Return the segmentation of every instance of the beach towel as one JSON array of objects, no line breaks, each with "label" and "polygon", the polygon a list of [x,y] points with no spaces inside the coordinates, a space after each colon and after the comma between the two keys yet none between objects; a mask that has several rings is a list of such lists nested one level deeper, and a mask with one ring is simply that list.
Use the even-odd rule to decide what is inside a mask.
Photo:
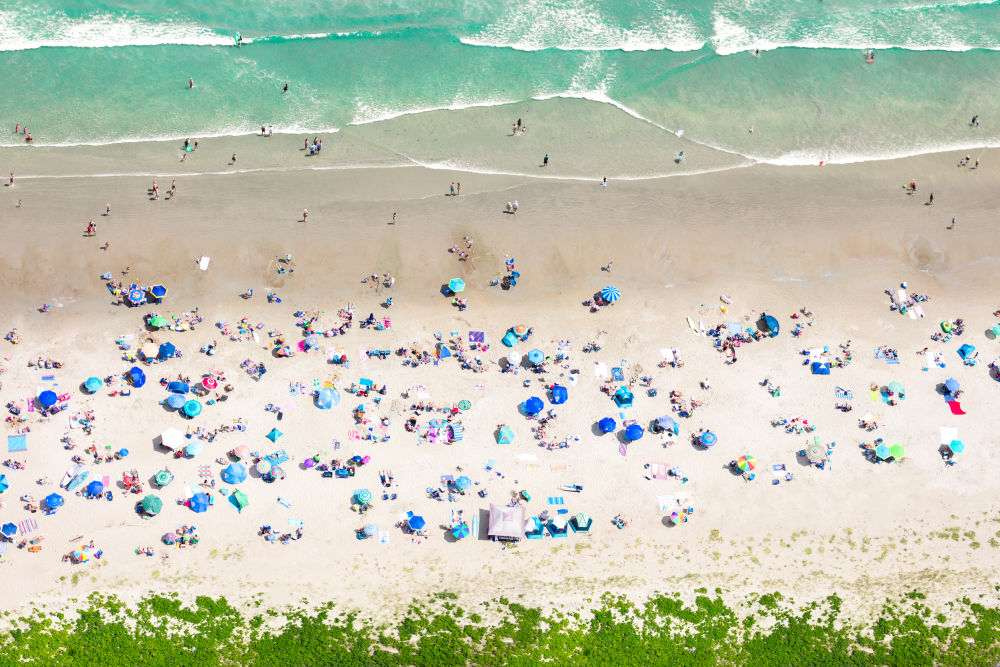
[{"label": "beach towel", "polygon": [[533,472],[537,472],[541,470],[541,464],[534,463],[530,463],[525,465],[526,471]]},{"label": "beach towel", "polygon": [[43,375],[42,378],[43,381],[53,382],[55,380],[55,376],[53,375]]},{"label": "beach towel", "polygon": [[29,412],[33,412],[35,411],[34,406],[34,398],[30,396],[27,399],[27,411]]},{"label": "beach towel", "polygon": [[837,386],[835,389],[835,397],[848,400],[853,400],[853,392],[845,389],[841,387]]},{"label": "beach towel", "polygon": [[617,382],[621,382],[624,378],[622,368],[618,367],[613,367],[611,370],[613,379]]},{"label": "beach towel", "polygon": [[670,496],[657,496],[657,501],[658,507],[660,511],[669,511],[676,508],[677,506],[676,500]]},{"label": "beach towel", "polygon": [[12,452],[27,451],[26,435],[12,435],[8,437],[8,452]]},{"label": "beach towel", "polygon": [[624,442],[622,442],[619,446],[619,452],[623,457],[628,455],[627,454],[628,444]]},{"label": "beach towel", "polygon": [[912,308],[907,311],[907,314],[911,320],[915,320],[917,319],[917,315]]},{"label": "beach towel", "polygon": [[288,518],[288,525],[295,527],[300,527],[304,526],[304,522],[302,519],[294,518]]},{"label": "beach towel", "polygon": [[18,525],[19,529],[22,534],[26,534],[36,530],[38,526],[37,522],[33,519],[29,517],[19,522]]},{"label": "beach towel", "polygon": [[489,459],[484,467],[484,469],[488,471],[492,471],[496,464],[495,460],[491,459],[490,460]]},{"label": "beach towel", "polygon": [[924,354],[925,361],[922,369],[924,371],[928,371],[930,366],[933,362],[933,358],[932,353],[928,352]]},{"label": "beach towel", "polygon": [[550,505],[564,505],[564,497],[548,497],[546,502]]},{"label": "beach towel", "polygon": [[874,357],[876,360],[885,358],[885,354],[883,350],[881,349],[875,349],[874,353]]},{"label": "beach towel", "polygon": [[210,257],[202,256],[199,261],[199,266],[200,270],[204,271],[208,268],[210,261]]},{"label": "beach towel", "polygon": [[913,311],[917,312],[918,317],[922,319],[926,317],[925,313],[920,305],[918,305],[913,308]]},{"label": "beach towel", "polygon": [[609,369],[606,363],[602,362],[595,362],[594,367],[594,374],[597,379],[607,379],[609,376]]},{"label": "beach towel", "polygon": [[562,515],[568,514],[570,510],[566,509],[558,509],[557,512],[557,514]]},{"label": "beach towel", "polygon": [[485,333],[481,331],[469,331],[469,342],[482,343],[485,341]]},{"label": "beach towel", "polygon": [[380,532],[379,543],[384,544],[389,543],[390,537],[389,531],[384,530]]},{"label": "beach towel", "polygon": [[102,484],[105,490],[106,489],[110,489],[110,478],[107,474],[102,477]]},{"label": "beach towel", "polygon": [[650,464],[650,472],[653,479],[665,480],[669,478],[667,463],[661,462],[654,462]]},{"label": "beach towel", "polygon": [[953,441],[958,439],[958,428],[950,427],[940,427],[941,439],[941,444],[946,445],[950,444]]},{"label": "beach towel", "polygon": [[569,469],[567,464],[550,464],[550,472],[565,472]]},{"label": "beach towel", "polygon": [[962,415],[966,414],[962,409],[958,401],[952,401],[947,403],[953,415]]},{"label": "beach towel", "polygon": [[359,440],[360,438],[359,432],[353,429],[348,430],[348,438],[354,440]]},{"label": "beach towel", "polygon": [[1,559],[3,555],[6,551],[9,545],[5,542],[0,542],[0,557]]}]

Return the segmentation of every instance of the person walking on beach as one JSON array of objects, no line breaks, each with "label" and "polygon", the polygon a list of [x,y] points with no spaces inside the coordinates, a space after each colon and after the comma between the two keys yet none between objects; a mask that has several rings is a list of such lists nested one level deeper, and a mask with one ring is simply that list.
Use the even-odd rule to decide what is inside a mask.
[{"label": "person walking on beach", "polygon": [[613,265],[614,261],[610,260],[602,269],[604,271],[610,273],[612,270]]},{"label": "person walking on beach", "polygon": [[932,193],[930,193],[928,203],[928,205],[933,205],[934,199],[934,194]]},{"label": "person walking on beach", "polygon": [[111,208],[110,203],[109,201],[106,206],[106,210],[105,217],[110,216],[111,212]]},{"label": "person walking on beach", "polygon": [[231,158],[231,164],[235,165],[236,161],[236,154],[234,153]]},{"label": "person walking on beach", "polygon": [[308,213],[308,209],[304,209],[303,212],[303,216],[302,221],[303,223],[307,222],[309,211]]},{"label": "person walking on beach", "polygon": [[455,196],[455,185],[453,181],[450,186],[450,196]]},{"label": "person walking on beach", "polygon": [[392,217],[392,223],[390,224],[395,225],[396,223],[397,217],[397,213],[395,212],[393,212]]},{"label": "person walking on beach", "polygon": [[953,216],[951,223],[951,225],[946,229],[952,230],[954,229],[956,222],[956,220]]},{"label": "person walking on beach", "polygon": [[9,176],[9,187],[13,187],[14,185],[14,175],[12,171]]},{"label": "person walking on beach", "polygon": [[513,203],[512,208],[513,213],[516,214],[518,210],[519,206],[519,204],[517,200],[516,199]]},{"label": "person walking on beach", "polygon": [[460,182],[459,181],[456,185],[456,196],[460,196],[461,186]]},{"label": "person walking on beach", "polygon": [[549,161],[549,155],[547,154],[546,153],[543,159],[543,167],[547,166],[547,165]]}]

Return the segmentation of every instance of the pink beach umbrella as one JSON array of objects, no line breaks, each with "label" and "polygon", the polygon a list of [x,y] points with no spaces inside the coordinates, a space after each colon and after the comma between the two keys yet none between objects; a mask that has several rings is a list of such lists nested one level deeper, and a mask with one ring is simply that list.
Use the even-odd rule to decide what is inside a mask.
[{"label": "pink beach umbrella", "polygon": [[202,386],[206,389],[210,390],[214,390],[217,386],[217,382],[215,378],[210,376],[202,378]]}]

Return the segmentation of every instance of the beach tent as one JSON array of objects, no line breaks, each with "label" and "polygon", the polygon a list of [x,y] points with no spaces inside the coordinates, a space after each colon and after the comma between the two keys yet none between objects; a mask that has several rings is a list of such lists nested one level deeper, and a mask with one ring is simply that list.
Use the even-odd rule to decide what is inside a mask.
[{"label": "beach tent", "polygon": [[330,409],[334,406],[339,404],[340,400],[340,393],[328,387],[323,387],[317,394],[315,403],[318,408],[326,410]]},{"label": "beach tent", "polygon": [[157,356],[161,359],[173,358],[176,354],[176,348],[171,342],[167,342],[160,345],[158,350],[158,354]]},{"label": "beach tent", "polygon": [[551,393],[551,402],[556,405],[565,403],[568,398],[568,394],[567,389],[563,386],[557,384],[553,386]]},{"label": "beach tent", "polygon": [[968,362],[976,357],[977,355],[975,346],[968,344],[963,344],[958,350],[958,354],[964,361]]},{"label": "beach tent", "polygon": [[533,416],[539,414],[544,408],[544,404],[540,398],[536,397],[530,397],[524,404],[524,413],[529,416]]},{"label": "beach tent", "polygon": [[622,385],[616,392],[613,398],[616,405],[620,408],[631,408],[634,400],[634,395],[626,386]]},{"label": "beach tent", "polygon": [[509,541],[516,541],[524,536],[525,514],[525,509],[523,505],[513,507],[491,504],[489,514],[488,537],[494,540]]},{"label": "beach tent", "polygon": [[183,433],[177,429],[173,428],[168,428],[160,434],[160,442],[162,447],[174,450],[180,449],[183,445],[185,440],[185,437]]},{"label": "beach tent", "polygon": [[812,374],[817,375],[830,375],[830,369],[827,363],[817,361],[813,362],[811,366]]},{"label": "beach tent", "polygon": [[150,494],[143,498],[141,505],[143,512],[152,516],[157,515],[162,509],[162,500],[157,496]]},{"label": "beach tent", "polygon": [[514,439],[514,434],[509,427],[504,426],[499,429],[497,440],[498,444],[510,444]]},{"label": "beach tent", "polygon": [[205,492],[198,492],[192,496],[188,503],[189,508],[196,513],[201,513],[207,511],[210,505],[210,498]]},{"label": "beach tent", "polygon": [[452,354],[446,344],[442,343],[437,343],[437,354],[438,358],[442,359],[451,357]]},{"label": "beach tent", "polygon": [[172,393],[185,394],[189,392],[190,388],[188,384],[183,382],[177,381],[173,381],[167,384],[167,390]]},{"label": "beach tent", "polygon": [[221,476],[224,482],[228,484],[239,484],[246,480],[247,476],[247,471],[244,465],[233,462],[222,471]]},{"label": "beach tent", "polygon": [[96,393],[103,386],[103,382],[100,378],[96,377],[90,377],[85,381],[84,385],[87,391],[91,393]]},{"label": "beach tent", "polygon": [[513,347],[518,341],[518,337],[512,331],[508,331],[503,337],[501,341],[505,346],[509,347]]},{"label": "beach tent", "polygon": [[275,428],[265,436],[273,442],[275,442],[284,434]]},{"label": "beach tent", "polygon": [[145,385],[146,379],[145,374],[141,368],[134,366],[128,371],[130,383],[136,388],[140,388]]},{"label": "beach tent", "polygon": [[248,498],[245,493],[236,489],[230,497],[230,502],[240,511],[249,504]]},{"label": "beach tent", "polygon": [[582,511],[573,517],[570,521],[570,527],[576,532],[589,533],[594,520],[590,516]]},{"label": "beach tent", "polygon": [[56,393],[49,390],[41,392],[38,396],[38,402],[42,407],[47,408],[52,406],[58,401],[58,397]]},{"label": "beach tent", "polygon": [[621,291],[617,287],[611,286],[606,286],[600,292],[602,299],[607,302],[612,303],[620,299],[621,295]]},{"label": "beach tent", "polygon": [[770,315],[765,314],[760,318],[759,325],[761,331],[769,333],[771,337],[776,337],[779,332],[779,324],[777,319]]},{"label": "beach tent", "polygon": [[542,351],[536,348],[529,351],[527,357],[529,362],[536,365],[541,364],[544,360],[544,355]]},{"label": "beach tent", "polygon": [[602,433],[608,433],[612,432],[616,429],[617,425],[614,419],[607,417],[601,419],[598,423],[598,427]]}]

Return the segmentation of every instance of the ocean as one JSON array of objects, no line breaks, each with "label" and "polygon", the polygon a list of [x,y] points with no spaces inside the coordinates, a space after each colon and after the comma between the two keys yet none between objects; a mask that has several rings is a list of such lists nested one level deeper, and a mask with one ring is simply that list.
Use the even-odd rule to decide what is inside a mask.
[{"label": "ocean", "polygon": [[[23,145],[14,125],[28,126],[38,145],[92,144],[248,134],[272,124],[275,132],[308,136],[350,133],[359,141],[417,163],[517,174],[535,169],[544,152],[569,176],[604,175],[642,178],[687,169],[718,169],[754,163],[803,164],[850,162],[1000,144],[1000,1],[944,0],[540,0],[344,1],[288,0],[269,2],[36,1],[10,0],[0,8],[0,65],[5,90],[0,99],[0,145]],[[531,146],[532,162],[504,148],[521,140]],[[529,128],[522,138],[509,136],[517,117]]]}]

